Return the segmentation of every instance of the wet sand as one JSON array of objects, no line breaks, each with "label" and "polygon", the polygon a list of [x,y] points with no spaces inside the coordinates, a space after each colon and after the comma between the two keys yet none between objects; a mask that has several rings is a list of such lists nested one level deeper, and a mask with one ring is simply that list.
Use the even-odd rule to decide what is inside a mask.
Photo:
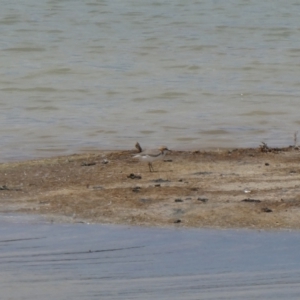
[{"label": "wet sand", "polygon": [[20,162],[4,163],[0,165],[0,212],[41,214],[55,221],[101,223],[169,227],[255,228],[260,229],[300,229],[300,180],[299,149],[294,147],[280,148],[259,147],[252,149],[231,149],[188,151],[174,151],[165,157],[165,161],[153,162],[154,172],[149,172],[148,166],[131,157],[138,151],[102,151],[91,153]]}]

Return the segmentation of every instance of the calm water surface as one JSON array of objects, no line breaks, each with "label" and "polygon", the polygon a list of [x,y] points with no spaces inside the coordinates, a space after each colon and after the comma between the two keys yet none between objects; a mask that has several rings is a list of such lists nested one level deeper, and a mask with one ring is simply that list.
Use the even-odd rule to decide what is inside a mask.
[{"label": "calm water surface", "polygon": [[269,0],[237,1],[177,1],[51,0],[29,0],[25,1],[2,1],[0,16],[0,131],[1,161],[71,153],[92,149],[131,149],[138,140],[144,147],[165,144],[176,149],[215,147],[236,147],[257,146],[263,141],[272,146],[285,146],[293,144],[293,135],[300,125],[299,107],[300,49],[300,6],[298,1]]},{"label": "calm water surface", "polygon": [[163,229],[81,224],[50,224],[35,216],[26,216],[0,215],[0,277],[1,299],[175,299],[299,299],[300,289],[300,232],[264,232],[241,230],[225,230]]}]

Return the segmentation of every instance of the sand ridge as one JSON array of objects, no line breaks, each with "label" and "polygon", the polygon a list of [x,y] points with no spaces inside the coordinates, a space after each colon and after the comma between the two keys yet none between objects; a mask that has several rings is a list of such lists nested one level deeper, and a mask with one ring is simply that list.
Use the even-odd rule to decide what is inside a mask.
[{"label": "sand ridge", "polygon": [[42,214],[54,219],[71,222],[93,222],[153,226],[203,227],[232,228],[251,228],[268,229],[285,228],[300,229],[300,182],[299,149],[291,147],[270,149],[259,147],[258,148],[187,151],[174,151],[166,156],[165,161],[153,162],[154,172],[149,172],[148,166],[132,158],[137,150],[121,151],[103,151],[22,162],[4,163],[0,165],[0,212],[21,212]]}]

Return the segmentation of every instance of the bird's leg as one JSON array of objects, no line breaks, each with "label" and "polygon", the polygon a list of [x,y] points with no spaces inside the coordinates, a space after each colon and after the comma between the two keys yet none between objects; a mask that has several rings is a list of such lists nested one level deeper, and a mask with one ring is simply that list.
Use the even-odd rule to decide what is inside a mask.
[{"label": "bird's leg", "polygon": [[150,172],[154,171],[153,167],[151,162],[148,163],[148,164]]}]

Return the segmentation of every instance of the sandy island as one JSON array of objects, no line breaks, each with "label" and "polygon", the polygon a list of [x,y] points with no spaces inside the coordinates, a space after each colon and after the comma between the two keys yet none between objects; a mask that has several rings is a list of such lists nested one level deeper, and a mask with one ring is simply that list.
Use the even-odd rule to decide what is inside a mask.
[{"label": "sandy island", "polygon": [[298,148],[269,148],[265,145],[254,149],[244,149],[197,151],[174,151],[165,157],[165,161],[153,162],[154,172],[149,172],[148,166],[131,157],[138,151],[108,151],[21,162],[6,163],[0,164],[0,212],[22,212],[46,215],[55,221],[106,223],[155,226],[275,229],[281,228],[300,229],[300,154]]}]

